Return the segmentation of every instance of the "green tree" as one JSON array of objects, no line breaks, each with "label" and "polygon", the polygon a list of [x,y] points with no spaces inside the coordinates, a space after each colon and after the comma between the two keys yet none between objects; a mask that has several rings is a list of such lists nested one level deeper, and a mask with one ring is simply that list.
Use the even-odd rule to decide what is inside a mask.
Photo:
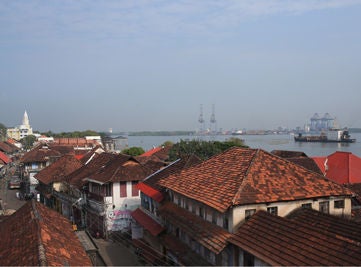
[{"label": "green tree", "polygon": [[161,146],[163,147],[164,145],[164,147],[173,146],[174,143],[173,142],[168,140],[169,141],[165,141]]},{"label": "green tree", "polygon": [[127,149],[125,149],[121,152],[124,154],[126,154],[132,156],[138,156],[144,153],[145,151],[144,152],[143,148],[139,147],[131,147]]},{"label": "green tree", "polygon": [[37,138],[33,135],[29,135],[25,137],[20,140],[21,143],[23,147],[23,149],[28,150],[32,148],[34,143],[36,139]]},{"label": "green tree", "polygon": [[6,140],[7,132],[7,128],[4,124],[0,123],[0,141],[2,141]]},{"label": "green tree", "polygon": [[219,141],[210,141],[196,140],[186,141],[182,140],[172,146],[169,153],[169,157],[171,161],[175,160],[180,157],[188,155],[195,155],[204,160],[210,157],[220,153],[230,148],[235,146],[240,147],[245,147],[243,140],[236,138],[232,138],[223,142]]}]

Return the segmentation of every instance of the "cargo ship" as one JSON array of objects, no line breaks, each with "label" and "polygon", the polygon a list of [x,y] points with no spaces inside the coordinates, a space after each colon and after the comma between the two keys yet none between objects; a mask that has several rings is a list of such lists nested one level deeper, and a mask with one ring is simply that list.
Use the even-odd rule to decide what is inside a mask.
[{"label": "cargo ship", "polygon": [[302,133],[300,133],[296,136],[294,136],[294,140],[297,142],[312,142],[333,143],[352,143],[356,142],[356,139],[351,138],[351,137],[348,130],[346,129],[329,129],[329,130],[325,132],[321,132],[321,134],[316,136],[317,135],[302,135]]}]

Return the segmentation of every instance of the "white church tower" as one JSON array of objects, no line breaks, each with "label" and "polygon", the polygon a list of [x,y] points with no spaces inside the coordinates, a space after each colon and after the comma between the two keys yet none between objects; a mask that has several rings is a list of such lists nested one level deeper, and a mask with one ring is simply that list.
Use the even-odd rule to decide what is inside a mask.
[{"label": "white church tower", "polygon": [[25,110],[22,122],[22,125],[19,126],[20,134],[20,139],[21,139],[29,135],[31,135],[33,134],[32,129],[30,125],[29,119],[28,116],[27,111]]},{"label": "white church tower", "polygon": [[8,138],[12,138],[16,140],[19,140],[29,135],[32,135],[33,133],[32,129],[30,125],[29,118],[26,110],[25,110],[22,122],[22,124],[17,127],[7,129],[7,134]]}]

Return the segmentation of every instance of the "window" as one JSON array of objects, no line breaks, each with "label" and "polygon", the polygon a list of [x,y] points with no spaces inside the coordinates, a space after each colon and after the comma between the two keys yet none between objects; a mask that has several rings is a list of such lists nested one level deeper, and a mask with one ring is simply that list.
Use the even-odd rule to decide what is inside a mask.
[{"label": "window", "polygon": [[120,182],[120,197],[127,197],[126,182]]},{"label": "window", "polygon": [[199,216],[203,218],[204,216],[204,211],[202,207],[199,207]]},{"label": "window", "polygon": [[112,196],[112,183],[108,184],[106,184],[104,185],[105,189],[105,196]]},{"label": "window", "polygon": [[268,211],[269,213],[274,215],[278,215],[278,207],[268,207],[267,209],[267,213]]},{"label": "window", "polygon": [[334,202],[334,208],[337,209],[343,209],[345,205],[344,200],[337,200],[335,201]]},{"label": "window", "polygon": [[245,251],[243,253],[244,263],[243,261],[243,266],[254,266],[254,263],[255,259],[253,255]]},{"label": "window", "polygon": [[304,203],[306,204],[302,204],[301,207],[303,208],[312,209],[312,203]]},{"label": "window", "polygon": [[218,212],[214,211],[212,213],[212,222],[213,224],[217,224],[217,213]]},{"label": "window", "polygon": [[150,209],[149,198],[148,196],[144,195],[143,196],[141,199],[141,206],[147,210],[148,210]]},{"label": "window", "polygon": [[228,226],[229,220],[228,222],[228,217],[225,213],[223,220],[223,228],[228,230]]},{"label": "window", "polygon": [[135,186],[139,183],[136,181],[132,181],[132,196],[139,196],[139,191],[137,187]]},{"label": "window", "polygon": [[249,210],[245,210],[245,220],[247,221],[256,211],[256,209],[247,209]]},{"label": "window", "polygon": [[319,211],[323,213],[329,214],[329,202],[327,201],[323,201],[325,202],[320,202],[319,205]]}]

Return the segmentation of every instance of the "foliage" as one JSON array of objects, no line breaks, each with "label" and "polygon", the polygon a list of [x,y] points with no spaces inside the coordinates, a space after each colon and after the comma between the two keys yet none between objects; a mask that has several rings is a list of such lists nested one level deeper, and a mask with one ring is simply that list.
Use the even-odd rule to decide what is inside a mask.
[{"label": "foliage", "polygon": [[86,136],[97,136],[101,135],[97,132],[92,130],[80,131],[68,132],[54,133],[50,130],[47,132],[41,134],[48,136],[51,136],[55,138],[83,138]]},{"label": "foliage", "polygon": [[7,128],[4,124],[0,123],[0,141],[2,141],[6,139],[7,132]]},{"label": "foliage", "polygon": [[20,140],[21,143],[24,149],[27,150],[32,148],[35,141],[36,141],[36,137],[33,135],[29,135],[25,137]]},{"label": "foliage", "polygon": [[188,155],[192,155],[192,154],[197,156],[203,160],[207,159],[228,149],[235,146],[240,147],[245,147],[243,140],[236,138],[231,138],[223,142],[219,141],[210,141],[196,140],[186,141],[182,140],[179,142],[173,145],[169,153],[169,156],[171,161],[175,160],[180,157]]},{"label": "foliage", "polygon": [[124,154],[126,154],[132,156],[138,156],[146,152],[142,149],[144,148],[138,147],[129,147],[131,148],[125,149],[121,152]]},{"label": "foliage", "polygon": [[166,141],[160,146],[163,147],[173,146],[175,144],[173,142],[168,140],[169,141]]}]

